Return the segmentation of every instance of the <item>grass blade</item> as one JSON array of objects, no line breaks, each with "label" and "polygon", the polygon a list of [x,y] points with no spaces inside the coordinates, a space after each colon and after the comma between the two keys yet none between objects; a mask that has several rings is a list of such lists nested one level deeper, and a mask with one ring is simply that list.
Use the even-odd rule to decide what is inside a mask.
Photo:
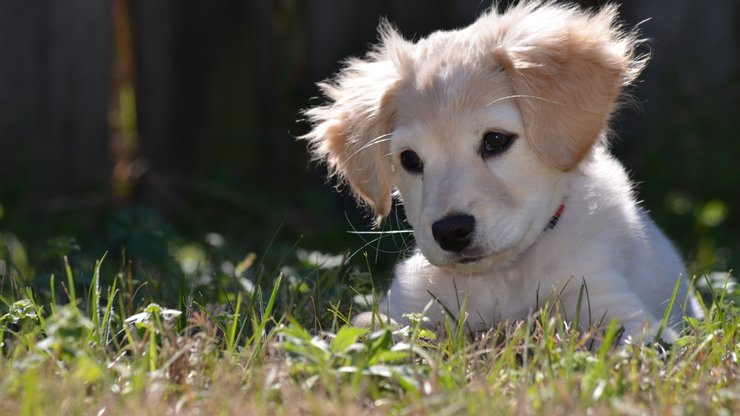
[{"label": "grass blade", "polygon": [[110,334],[110,325],[112,314],[111,316],[113,302],[115,297],[118,292],[116,287],[117,285],[117,279],[113,279],[113,286],[109,289],[107,303],[104,311],[103,318],[101,324],[101,329],[102,335],[100,339],[101,346],[107,345]]},{"label": "grass blade", "polygon": [[277,296],[283,276],[282,272],[277,278],[269,299],[255,330],[247,345],[254,345],[259,346],[256,341],[263,338],[263,334],[266,327],[267,321],[271,318]]},{"label": "grass blade", "polygon": [[94,268],[89,297],[89,309],[91,317],[90,317],[96,331],[99,332],[101,328],[100,325],[100,269],[107,253],[104,253],[100,260],[97,260]]},{"label": "grass blade", "polygon": [[237,297],[236,306],[233,315],[233,319],[230,326],[228,334],[227,343],[227,348],[228,352],[233,354],[236,346],[235,342],[237,333],[237,329],[240,313],[240,309],[242,301],[242,293],[243,292],[239,291]]},{"label": "grass blade", "polygon": [[669,302],[664,314],[661,324],[655,336],[655,341],[661,340],[661,336],[666,326],[677,295],[678,290],[680,285],[682,276],[679,275],[674,286],[672,294],[669,300]]},{"label": "grass blade", "polygon": [[74,286],[74,279],[72,271],[66,254],[63,259],[65,270],[67,276],[68,288],[67,288],[70,301],[74,308],[78,308],[77,299]]}]

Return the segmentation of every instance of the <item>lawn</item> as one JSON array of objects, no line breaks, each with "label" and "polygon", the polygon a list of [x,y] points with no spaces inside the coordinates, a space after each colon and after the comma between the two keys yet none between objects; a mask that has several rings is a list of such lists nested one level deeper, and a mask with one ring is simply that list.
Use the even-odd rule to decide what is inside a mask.
[{"label": "lawn", "polygon": [[96,262],[84,262],[72,239],[55,253],[59,272],[24,281],[23,268],[6,255],[0,263],[0,414],[24,415],[71,414],[204,414],[563,414],[740,414],[739,356],[740,352],[740,290],[725,275],[697,278],[703,296],[706,320],[686,319],[682,336],[675,344],[618,345],[620,328],[614,322],[601,332],[574,329],[561,319],[556,304],[546,305],[523,322],[505,322],[487,332],[471,334],[453,321],[433,332],[416,325],[400,329],[382,328],[372,331],[348,325],[349,316],[374,304],[372,266],[350,265],[345,256],[331,256],[289,248],[273,265],[252,253],[231,262],[186,245],[174,254],[181,270],[127,260],[124,254],[102,254]]}]

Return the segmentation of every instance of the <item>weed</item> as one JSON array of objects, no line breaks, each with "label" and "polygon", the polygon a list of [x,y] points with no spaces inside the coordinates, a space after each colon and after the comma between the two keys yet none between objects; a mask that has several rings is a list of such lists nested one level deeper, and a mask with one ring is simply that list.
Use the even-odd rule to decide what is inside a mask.
[{"label": "weed", "polygon": [[[181,297],[174,310],[136,293],[151,282],[134,282],[126,262],[112,276],[104,273],[107,255],[95,262],[87,290],[78,291],[81,272],[61,253],[65,277],[61,286],[67,302],[59,303],[53,275],[46,290],[19,286],[1,297],[2,309],[0,316],[0,414],[118,413],[149,414],[165,412],[214,414],[242,412],[269,413],[481,413],[600,414],[623,413],[738,413],[740,409],[738,370],[740,314],[734,302],[739,290],[726,279],[706,279],[705,286],[711,301],[705,305],[705,320],[686,318],[685,329],[674,344],[619,344],[620,325],[611,321],[602,332],[582,331],[561,316],[557,302],[548,303],[524,321],[499,323],[487,331],[472,333],[465,323],[465,299],[461,299],[440,329],[433,331],[425,327],[423,314],[408,315],[412,325],[402,328],[387,326],[379,319],[373,330],[349,326],[353,297],[361,295],[371,300],[365,308],[378,310],[369,275],[346,265],[346,258],[303,252],[296,263],[280,262],[271,281],[265,267],[254,269],[255,255],[247,256],[230,280],[214,275],[215,290],[191,286],[191,294]],[[589,309],[587,289],[582,285],[576,318]],[[50,293],[46,301],[34,293]]]}]

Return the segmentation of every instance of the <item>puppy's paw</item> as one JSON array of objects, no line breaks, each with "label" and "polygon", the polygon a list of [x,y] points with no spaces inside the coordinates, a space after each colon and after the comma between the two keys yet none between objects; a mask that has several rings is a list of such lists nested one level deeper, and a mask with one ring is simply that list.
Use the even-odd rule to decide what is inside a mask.
[{"label": "puppy's paw", "polygon": [[664,327],[658,338],[660,323],[656,322],[645,323],[643,322],[628,322],[624,324],[624,330],[620,340],[620,344],[634,344],[651,345],[657,343],[663,345],[670,345],[676,342],[678,335],[672,328]]},{"label": "puppy's paw", "polygon": [[363,312],[352,318],[351,322],[352,326],[374,330],[387,326],[391,326],[393,330],[401,329],[401,325],[393,319],[385,314],[369,312]]}]

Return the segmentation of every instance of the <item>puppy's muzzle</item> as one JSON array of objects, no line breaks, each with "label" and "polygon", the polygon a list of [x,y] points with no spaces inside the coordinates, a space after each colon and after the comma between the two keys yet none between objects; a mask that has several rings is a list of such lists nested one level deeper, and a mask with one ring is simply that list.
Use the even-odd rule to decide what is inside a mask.
[{"label": "puppy's muzzle", "polygon": [[443,250],[459,253],[469,246],[472,240],[472,235],[475,228],[475,217],[465,214],[451,214],[435,222],[432,226],[432,232],[434,238]]}]

